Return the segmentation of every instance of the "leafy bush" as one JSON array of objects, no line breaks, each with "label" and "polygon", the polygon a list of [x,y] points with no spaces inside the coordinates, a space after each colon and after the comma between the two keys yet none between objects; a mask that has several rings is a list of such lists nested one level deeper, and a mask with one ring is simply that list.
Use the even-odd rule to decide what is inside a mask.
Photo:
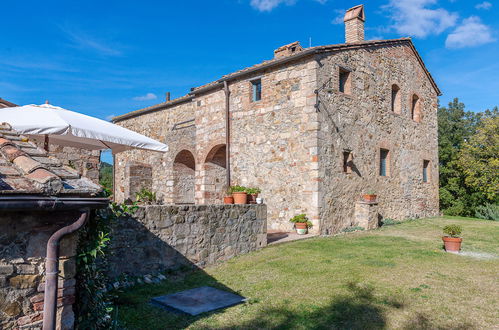
[{"label": "leafy bush", "polygon": [[300,215],[296,215],[290,219],[290,222],[295,223],[305,223],[307,224],[307,228],[312,228],[313,226],[313,225],[306,215],[307,214],[298,214]]},{"label": "leafy bush", "polygon": [[239,192],[246,192],[246,190],[249,189],[243,186],[235,185],[237,186],[231,186],[230,191],[232,192],[230,193]]},{"label": "leafy bush", "polygon": [[342,232],[348,232],[361,231],[366,230],[362,227],[358,226],[354,226],[352,227],[348,227],[343,229]]},{"label": "leafy bush", "polygon": [[155,193],[144,188],[143,188],[138,192],[136,194],[136,199],[138,203],[143,204],[149,205],[157,203],[156,193]]},{"label": "leafy bush", "polygon": [[487,204],[482,206],[478,206],[476,209],[475,215],[477,218],[489,220],[499,221],[499,204]]},{"label": "leafy bush", "polygon": [[252,195],[260,194],[261,192],[262,191],[258,188],[246,188],[246,190],[247,194]]},{"label": "leafy bush", "polygon": [[462,227],[458,225],[452,224],[454,225],[448,225],[443,228],[443,233],[450,237],[456,238],[460,237],[460,236],[462,232]]}]

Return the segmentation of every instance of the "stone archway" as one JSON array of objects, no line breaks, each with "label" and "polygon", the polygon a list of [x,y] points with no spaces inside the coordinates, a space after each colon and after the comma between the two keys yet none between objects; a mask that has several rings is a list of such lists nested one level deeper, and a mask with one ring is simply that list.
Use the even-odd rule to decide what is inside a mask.
[{"label": "stone archway", "polygon": [[220,144],[213,147],[207,155],[203,167],[203,190],[203,204],[218,204],[222,203],[223,197],[226,187],[226,144]]},{"label": "stone archway", "polygon": [[195,204],[195,159],[192,153],[187,150],[181,150],[176,156],[173,165],[174,184],[173,195],[173,200],[175,204]]}]

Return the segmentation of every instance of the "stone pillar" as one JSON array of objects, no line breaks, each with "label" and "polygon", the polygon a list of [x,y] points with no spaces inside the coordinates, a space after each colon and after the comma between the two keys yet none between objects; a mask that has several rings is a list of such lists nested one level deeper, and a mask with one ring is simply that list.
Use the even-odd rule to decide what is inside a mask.
[{"label": "stone pillar", "polygon": [[356,226],[362,227],[366,230],[374,229],[378,227],[379,223],[378,214],[378,202],[372,202],[358,201],[355,205],[355,218]]}]

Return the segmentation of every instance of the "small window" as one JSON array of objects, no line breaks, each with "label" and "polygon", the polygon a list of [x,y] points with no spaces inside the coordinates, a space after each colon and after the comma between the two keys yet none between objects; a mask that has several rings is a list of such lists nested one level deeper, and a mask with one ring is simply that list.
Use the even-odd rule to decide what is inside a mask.
[{"label": "small window", "polygon": [[261,99],[262,87],[261,83],[261,79],[259,79],[251,81],[252,87],[252,100],[253,102],[260,101]]},{"label": "small window", "polygon": [[427,183],[428,181],[429,183],[429,167],[430,161],[428,160],[424,160],[423,163],[423,182]]},{"label": "small window", "polygon": [[343,172],[348,174],[351,173],[352,173],[353,159],[353,154],[349,151],[344,151],[343,154]]},{"label": "small window", "polygon": [[351,94],[351,72],[347,70],[340,68],[339,71],[339,91],[346,94]]},{"label": "small window", "polygon": [[380,149],[380,155],[379,174],[381,176],[388,176],[389,174],[389,150],[385,149]]},{"label": "small window", "polygon": [[411,102],[411,118],[415,121],[420,123],[421,117],[420,100],[418,96],[414,94],[412,97]]},{"label": "small window", "polygon": [[395,113],[400,114],[401,112],[401,100],[400,89],[395,83],[393,86],[392,84],[391,103],[391,111]]}]

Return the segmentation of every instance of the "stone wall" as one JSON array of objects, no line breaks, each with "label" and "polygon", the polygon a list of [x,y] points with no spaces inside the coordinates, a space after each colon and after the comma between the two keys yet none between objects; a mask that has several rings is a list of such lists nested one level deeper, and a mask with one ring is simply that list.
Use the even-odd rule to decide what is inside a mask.
[{"label": "stone wall", "polygon": [[[362,49],[347,51],[319,58],[319,103],[320,117],[319,156],[321,184],[321,202],[322,234],[335,233],[346,227],[354,225],[354,203],[371,189],[378,195],[378,209],[380,216],[399,220],[438,215],[438,189],[437,94],[419,63],[408,45],[392,45],[368,50]],[[339,68],[351,71],[351,94],[338,92]],[[411,102],[413,94],[417,94],[421,102],[422,120],[418,123],[411,118]],[[401,104],[400,113],[393,112],[391,105],[391,87],[394,83],[400,88]],[[379,176],[380,148],[389,149],[388,176]],[[353,157],[351,173],[343,173],[343,154],[345,150],[350,151]],[[428,183],[422,181],[423,160],[430,160],[430,179]]]},{"label": "stone wall", "polygon": [[50,155],[58,159],[65,165],[74,168],[80,175],[89,179],[98,184],[99,182],[100,158],[100,151],[94,151],[83,149],[68,147],[64,147],[56,145],[50,145],[49,147]]},{"label": "stone wall", "polygon": [[[12,213],[3,212],[0,216],[0,329],[20,329],[41,327],[43,308],[44,275],[45,267],[46,245],[49,238],[56,230],[76,220],[79,215],[71,212],[33,213],[18,212]],[[73,329],[74,317],[72,307],[75,297],[75,263],[74,258],[76,250],[77,239],[75,235],[69,235],[61,241],[60,254],[61,258],[57,318],[58,316],[57,329]]]},{"label": "stone wall", "polygon": [[266,205],[186,205],[184,206],[146,206],[140,207],[133,217],[120,218],[112,229],[111,254],[109,261],[111,276],[116,277],[124,273],[136,276],[162,272],[171,269],[176,269],[182,266],[195,267],[203,267],[221,261],[227,260],[235,256],[262,248],[266,245]]}]

